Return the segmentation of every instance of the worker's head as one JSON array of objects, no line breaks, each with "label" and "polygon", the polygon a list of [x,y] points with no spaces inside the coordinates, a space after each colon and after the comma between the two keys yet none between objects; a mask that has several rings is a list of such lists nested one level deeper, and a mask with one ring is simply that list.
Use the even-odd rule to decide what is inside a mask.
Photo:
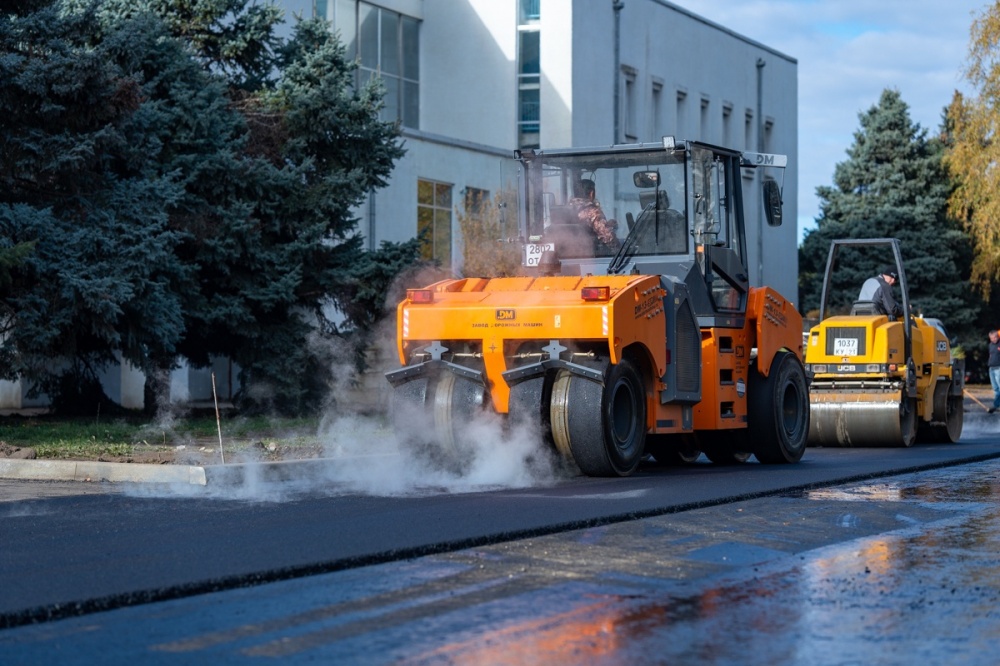
[{"label": "worker's head", "polygon": [[1000,332],[999,334],[997,330],[990,330],[989,333],[989,337],[992,342],[996,342],[1000,337]]},{"label": "worker's head", "polygon": [[886,282],[891,285],[895,283],[898,279],[898,275],[894,267],[887,267],[881,271],[881,273]]},{"label": "worker's head", "polygon": [[594,181],[590,179],[582,179],[577,182],[575,195],[580,198],[595,199],[596,189]]}]

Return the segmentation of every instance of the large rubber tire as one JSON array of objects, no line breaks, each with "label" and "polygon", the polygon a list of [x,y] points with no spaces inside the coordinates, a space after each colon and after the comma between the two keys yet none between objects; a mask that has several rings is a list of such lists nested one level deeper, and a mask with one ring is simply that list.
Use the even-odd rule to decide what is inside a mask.
[{"label": "large rubber tire", "polygon": [[474,454],[474,447],[462,430],[473,420],[484,413],[489,404],[489,395],[482,385],[448,372],[442,372],[434,377],[411,381],[395,389],[393,399],[393,420],[398,440],[409,452],[429,462],[435,467],[461,474],[468,466]]},{"label": "large rubber tire", "polygon": [[[926,430],[926,437],[920,438],[927,441],[937,443],[954,443],[959,440],[964,424],[964,405],[962,396],[948,396],[946,403],[946,413],[943,423],[928,426]],[[918,437],[922,434],[918,428]]]},{"label": "large rubber tire", "polygon": [[948,398],[947,407],[947,414],[945,425],[935,427],[936,441],[943,443],[954,443],[959,441],[964,425],[964,402],[962,396],[952,396]]},{"label": "large rubber tire", "polygon": [[545,395],[546,385],[546,376],[539,376],[518,383],[510,388],[508,412],[508,421],[513,425],[541,426],[544,434],[549,434],[547,399]]},{"label": "large rubber tire", "polygon": [[581,471],[588,476],[629,476],[637,467],[644,453],[646,428],[646,394],[641,375],[629,360],[624,358],[617,364],[611,365],[605,370],[603,387],[598,383],[565,370],[558,371],[551,391],[550,414],[553,439],[558,450],[564,455],[568,452]]},{"label": "large rubber tire", "polygon": [[413,423],[427,420],[427,410],[426,405],[430,380],[426,377],[420,377],[393,388],[390,409],[390,416],[397,439],[402,447],[409,449],[420,446],[421,433],[427,432],[425,428],[415,428]]},{"label": "large rubber tire", "polygon": [[800,460],[806,448],[809,431],[810,404],[804,369],[798,358],[790,352],[782,351],[776,354],[771,364],[769,376],[764,377],[751,366],[748,390],[748,417],[749,433],[753,443],[753,453],[759,462],[770,464],[794,463]]}]

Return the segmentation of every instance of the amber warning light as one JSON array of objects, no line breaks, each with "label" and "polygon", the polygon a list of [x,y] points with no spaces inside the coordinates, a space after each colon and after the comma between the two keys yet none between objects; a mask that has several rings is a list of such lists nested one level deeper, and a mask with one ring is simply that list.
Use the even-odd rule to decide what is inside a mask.
[{"label": "amber warning light", "polygon": [[428,289],[409,289],[407,292],[407,298],[413,303],[419,303],[424,304],[433,302],[433,292]]},{"label": "amber warning light", "polygon": [[606,286],[593,286],[582,288],[581,293],[582,300],[587,301],[606,301],[610,299],[610,287]]}]

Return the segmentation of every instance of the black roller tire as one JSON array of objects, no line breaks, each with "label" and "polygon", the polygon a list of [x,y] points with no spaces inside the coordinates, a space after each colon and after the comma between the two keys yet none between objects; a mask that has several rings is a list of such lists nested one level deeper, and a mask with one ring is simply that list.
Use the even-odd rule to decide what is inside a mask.
[{"label": "black roller tire", "polygon": [[554,438],[560,451],[569,450],[574,461],[583,473],[590,476],[628,476],[637,468],[644,452],[646,429],[646,396],[641,374],[627,358],[607,368],[603,387],[598,383],[565,370],[559,371],[553,385],[551,401],[551,420]]},{"label": "black roller tire", "polygon": [[552,443],[551,427],[549,421],[549,400],[548,395],[551,391],[551,377],[539,376],[528,380],[520,382],[510,388],[508,412],[508,427],[515,427],[539,428],[543,440],[550,444]]},{"label": "black roller tire", "polygon": [[958,441],[961,435],[964,423],[964,411],[963,398],[960,396],[950,396],[947,400],[946,419],[944,424],[931,426],[931,433],[932,441],[939,443],[954,443]]},{"label": "black roller tire", "polygon": [[[391,419],[396,436],[401,445],[405,447],[418,446],[421,438],[419,434],[427,432],[431,423],[426,405],[429,383],[428,377],[421,377],[402,384],[393,388],[390,410]],[[426,421],[425,428],[414,427],[414,422]]]},{"label": "black roller tire", "polygon": [[435,467],[459,474],[465,471],[473,456],[473,447],[463,430],[473,420],[484,412],[490,404],[489,394],[482,385],[448,372],[443,372],[431,377],[412,380],[394,389],[392,410],[394,429],[401,446],[410,453],[427,461]]},{"label": "black roller tire", "polygon": [[809,400],[804,367],[792,352],[782,351],[777,353],[772,362],[769,375],[765,377],[751,367],[750,371],[748,391],[749,432],[753,442],[753,453],[761,463],[775,464],[799,462],[805,450],[809,429]]}]

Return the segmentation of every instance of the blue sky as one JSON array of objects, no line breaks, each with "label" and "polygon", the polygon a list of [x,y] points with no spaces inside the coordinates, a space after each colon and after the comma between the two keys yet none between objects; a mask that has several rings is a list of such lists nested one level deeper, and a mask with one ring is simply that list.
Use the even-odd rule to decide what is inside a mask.
[{"label": "blue sky", "polygon": [[814,190],[821,185],[831,185],[835,164],[844,161],[862,112],[874,105],[885,87],[896,88],[909,106],[912,120],[933,134],[939,127],[943,110],[956,90],[970,91],[962,76],[968,53],[969,32],[973,19],[992,3],[981,0],[669,0],[675,4],[795,58],[798,62],[799,109],[798,220],[800,239],[805,230],[814,228],[820,205]]}]

